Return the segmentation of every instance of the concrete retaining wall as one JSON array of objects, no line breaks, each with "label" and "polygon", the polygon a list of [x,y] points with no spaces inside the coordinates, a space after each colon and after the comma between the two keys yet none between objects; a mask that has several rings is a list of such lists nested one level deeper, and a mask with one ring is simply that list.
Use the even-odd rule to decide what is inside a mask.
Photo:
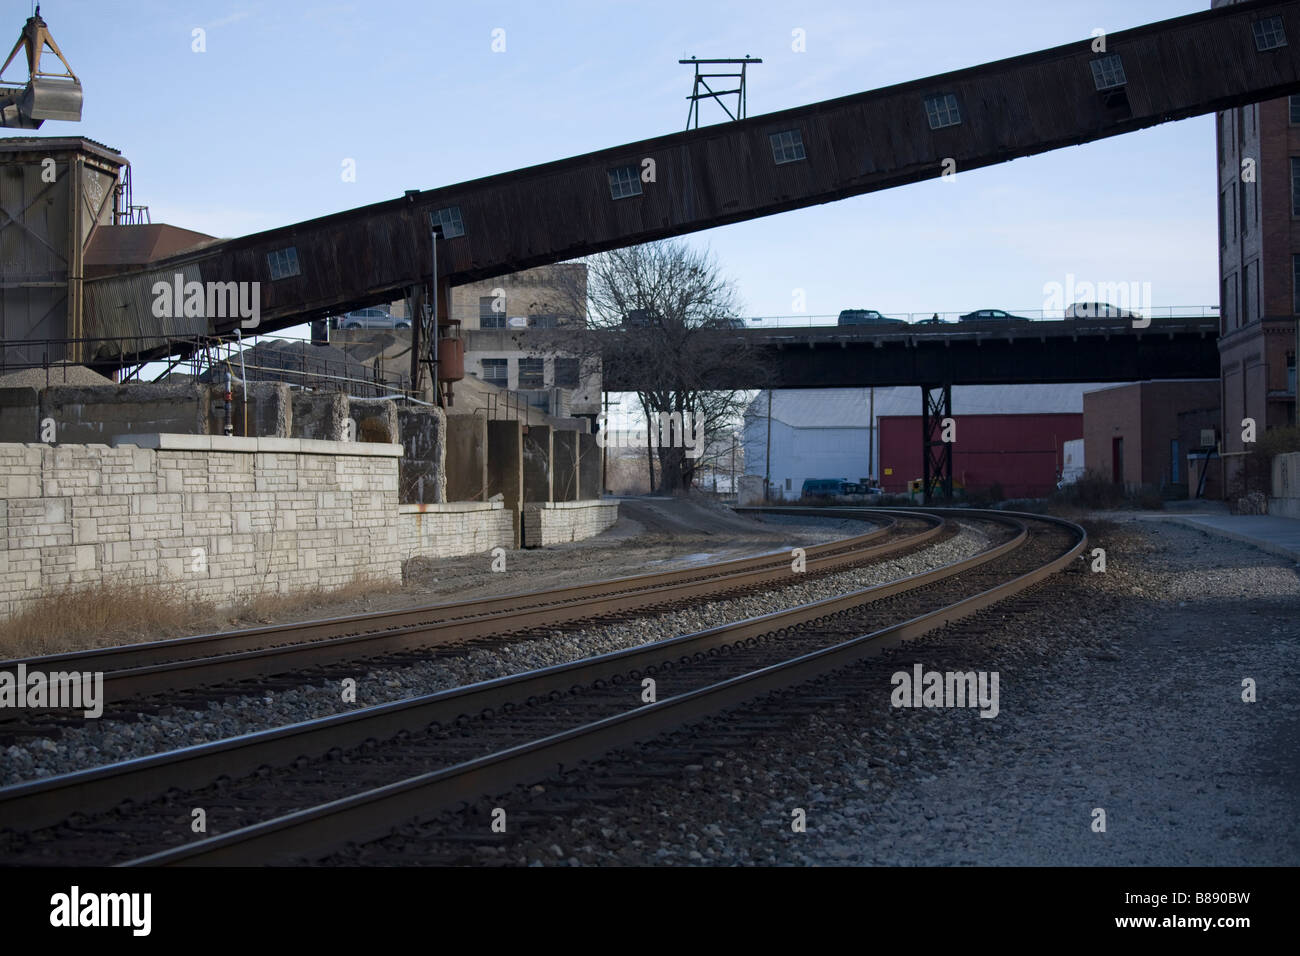
[{"label": "concrete retaining wall", "polygon": [[525,504],[523,519],[523,546],[529,548],[582,540],[599,534],[614,524],[618,517],[618,501],[573,501],[532,504]]},{"label": "concrete retaining wall", "polygon": [[448,415],[446,419],[447,427],[447,448],[445,469],[447,478],[446,497],[448,501],[480,501],[488,499],[488,421],[484,415]]},{"label": "concrete retaining wall", "polygon": [[400,430],[404,452],[401,462],[399,494],[403,503],[438,503],[447,501],[445,468],[446,458],[446,414],[441,408],[395,408],[397,426]]},{"label": "concrete retaining wall", "polygon": [[349,418],[349,401],[347,395],[341,391],[321,391],[317,392],[296,392],[291,395],[292,420],[291,425],[291,437],[320,440],[339,441],[349,440],[347,425]]},{"label": "concrete retaining wall", "polygon": [[1268,500],[1268,513],[1279,517],[1300,518],[1300,451],[1273,456],[1272,465],[1272,493]]},{"label": "concrete retaining wall", "polygon": [[514,514],[505,508],[501,501],[491,502],[453,502],[437,504],[404,504],[399,506],[399,536],[404,558],[419,557],[439,558],[481,553],[485,555],[494,547],[512,548],[514,536]]},{"label": "concrete retaining wall", "polygon": [[173,585],[192,598],[226,603],[259,594],[341,586],[364,572],[383,580],[400,581],[403,556],[396,524],[398,446],[390,445],[186,435],[133,436],[116,447],[95,444],[77,445],[0,444],[0,614],[9,615],[60,589],[116,582]]}]

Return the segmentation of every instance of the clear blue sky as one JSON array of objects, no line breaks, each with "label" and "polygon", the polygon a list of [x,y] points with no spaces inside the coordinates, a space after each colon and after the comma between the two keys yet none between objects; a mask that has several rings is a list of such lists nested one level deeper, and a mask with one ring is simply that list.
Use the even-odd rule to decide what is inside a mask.
[{"label": "clear blue sky", "polygon": [[[222,236],[241,235],[401,195],[685,128],[691,71],[675,61],[685,56],[762,56],[748,86],[750,116],[1084,39],[1097,27],[1112,31],[1204,9],[1210,4],[1180,0],[943,0],[927,3],[652,0],[576,0],[513,2],[186,0],[45,0],[41,12],[87,90],[82,124],[47,123],[40,135],[79,133],[120,149],[133,164],[136,202],[150,205],[153,219]],[[697,234],[690,241],[709,244],[739,288],[749,315],[790,314],[794,289],[805,289],[808,313],[833,313],[849,306],[897,311],[1041,308],[1044,283],[1056,281],[1150,282],[1154,306],[1217,303],[1216,169],[1212,118],[1199,118],[960,175],[955,183],[928,182]],[[0,41],[9,47],[31,10],[30,0],[0,0]],[[341,181],[341,163],[355,158],[357,182]],[[191,51],[195,27],[206,29],[206,53]],[[792,52],[791,33],[806,32],[806,53]],[[495,28],[505,29],[505,53],[491,51]],[[706,103],[706,121],[723,117]]]}]

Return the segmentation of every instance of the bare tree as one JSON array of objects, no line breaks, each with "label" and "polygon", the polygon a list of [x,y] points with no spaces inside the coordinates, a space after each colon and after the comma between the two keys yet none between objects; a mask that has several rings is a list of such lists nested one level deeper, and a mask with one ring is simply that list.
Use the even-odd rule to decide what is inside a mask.
[{"label": "bare tree", "polygon": [[765,377],[760,353],[735,326],[740,303],[732,282],[723,276],[712,254],[675,239],[603,252],[587,258],[585,309],[571,308],[575,314],[588,314],[588,328],[582,333],[566,329],[564,336],[555,336],[554,346],[602,363],[606,376],[639,383],[635,393],[645,419],[651,487],[667,493],[691,488],[703,454],[718,455],[715,441],[740,418],[747,392],[715,388],[721,374],[760,381]]}]

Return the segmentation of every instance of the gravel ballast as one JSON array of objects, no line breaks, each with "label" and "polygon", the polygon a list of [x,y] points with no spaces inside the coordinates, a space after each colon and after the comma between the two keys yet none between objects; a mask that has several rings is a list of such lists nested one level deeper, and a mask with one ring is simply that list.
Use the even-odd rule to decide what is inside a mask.
[{"label": "gravel ballast", "polygon": [[[1037,587],[1046,600],[994,606],[968,625],[952,626],[825,679],[760,701],[708,722],[494,799],[523,823],[512,839],[492,840],[482,802],[468,814],[401,829],[398,835],[335,856],[330,863],[453,862],[474,865],[684,864],[689,865],[1295,865],[1300,859],[1300,765],[1300,709],[1296,676],[1300,671],[1299,577],[1291,564],[1245,545],[1213,540],[1181,527],[1109,527],[1089,543],[1107,549],[1108,571],[1064,573]],[[1000,675],[999,714],[987,720],[976,709],[891,707],[891,675],[919,663],[927,670],[995,671]],[[565,787],[597,787],[607,778],[613,802],[573,809]],[[791,714],[772,728],[752,728],[810,693],[831,699],[806,715]],[[439,841],[450,826],[484,834],[482,843]],[[630,783],[646,768],[670,768],[667,776]],[[1258,701],[1243,702],[1243,678],[1256,680]],[[794,810],[806,813],[806,832],[792,830]],[[709,742],[741,734],[747,744]],[[1105,832],[1094,828],[1105,811]]]},{"label": "gravel ballast", "polygon": [[[257,693],[210,702],[201,711],[179,707],[127,721],[105,718],[67,728],[56,738],[30,738],[7,747],[0,784],[10,784],[160,752],[460,686],[631,647],[837,595],[853,589],[882,584],[969,556],[989,546],[989,537],[976,526],[965,525],[954,537],[906,556],[818,578],[786,588],[701,604],[662,615],[513,642],[493,649],[470,649],[463,653],[396,667],[357,668],[357,703],[344,703],[338,683],[302,686],[272,693]],[[863,531],[862,522],[834,522],[838,532],[830,538]],[[783,524],[796,522],[771,516]]]}]

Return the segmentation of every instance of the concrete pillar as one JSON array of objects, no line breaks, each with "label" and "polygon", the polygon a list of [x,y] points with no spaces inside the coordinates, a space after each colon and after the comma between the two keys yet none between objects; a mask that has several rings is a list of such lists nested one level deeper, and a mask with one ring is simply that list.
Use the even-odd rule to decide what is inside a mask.
[{"label": "concrete pillar", "polygon": [[553,502],[553,430],[550,426],[538,425],[529,425],[524,433],[524,461],[523,468],[524,504]]},{"label": "concrete pillar", "polygon": [[553,434],[553,501],[575,501],[579,499],[578,450],[579,446],[579,433],[571,430],[556,430]]},{"label": "concrete pillar", "polygon": [[485,500],[489,497],[488,422],[484,415],[449,415],[447,419],[447,496],[449,501]]},{"label": "concrete pillar", "polygon": [[599,499],[602,494],[602,450],[597,444],[595,435],[587,433],[578,433],[578,490],[580,499]]},{"label": "concrete pillar", "polygon": [[515,420],[487,421],[487,446],[488,492],[489,498],[501,493],[504,500],[504,507],[513,513],[513,547],[517,549],[522,545],[522,513],[524,498],[524,440],[522,423]]},{"label": "concrete pillar", "polygon": [[[399,496],[400,503],[441,503],[447,501],[446,463],[447,459],[447,420],[442,408],[394,408],[395,426],[400,434],[393,439],[403,445],[403,456],[400,463]],[[367,433],[375,429],[375,422],[367,417],[358,424],[357,440],[366,440]],[[359,402],[352,405],[354,421],[358,416],[356,411]]]}]

